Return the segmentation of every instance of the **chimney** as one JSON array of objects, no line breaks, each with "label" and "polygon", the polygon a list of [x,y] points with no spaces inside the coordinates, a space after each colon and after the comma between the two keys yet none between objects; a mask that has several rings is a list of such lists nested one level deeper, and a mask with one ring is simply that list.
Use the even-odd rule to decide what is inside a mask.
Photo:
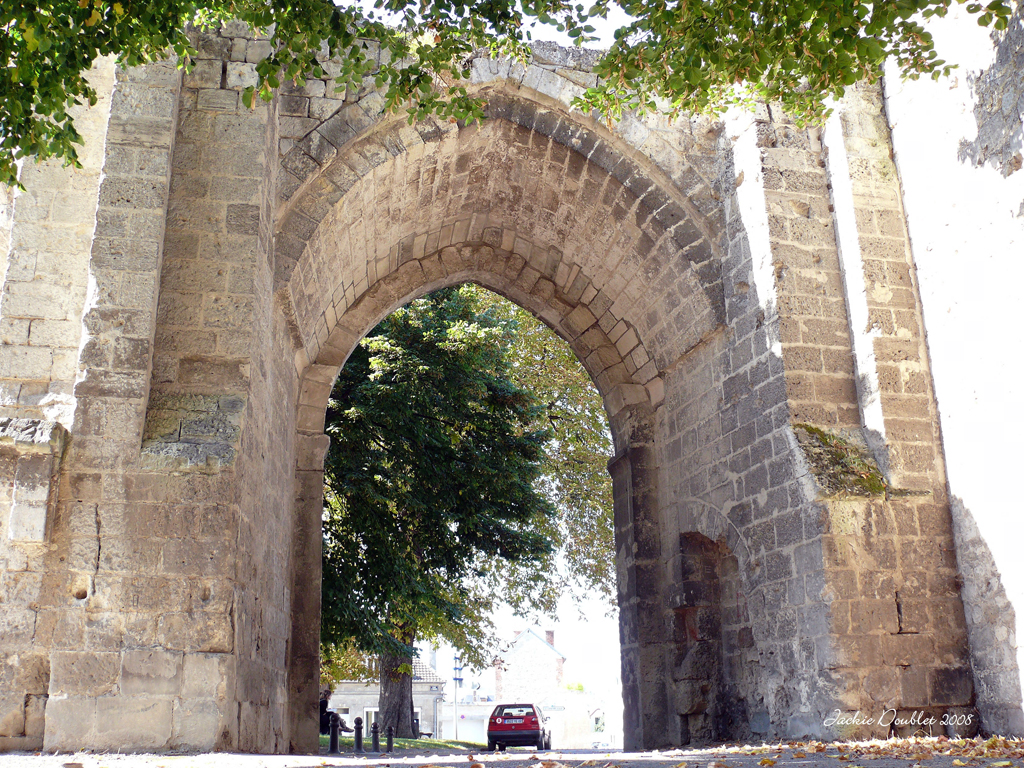
[{"label": "chimney", "polygon": [[554,640],[554,630],[545,630],[545,639],[547,643],[553,646]]}]

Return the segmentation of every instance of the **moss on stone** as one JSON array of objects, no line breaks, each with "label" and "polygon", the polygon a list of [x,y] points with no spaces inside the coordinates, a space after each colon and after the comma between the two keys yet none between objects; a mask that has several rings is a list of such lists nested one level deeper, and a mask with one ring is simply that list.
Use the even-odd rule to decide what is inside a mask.
[{"label": "moss on stone", "polygon": [[890,487],[867,448],[848,437],[842,436],[808,424],[795,424],[793,428],[799,443],[804,452],[814,476],[825,497],[877,497],[890,495]]}]

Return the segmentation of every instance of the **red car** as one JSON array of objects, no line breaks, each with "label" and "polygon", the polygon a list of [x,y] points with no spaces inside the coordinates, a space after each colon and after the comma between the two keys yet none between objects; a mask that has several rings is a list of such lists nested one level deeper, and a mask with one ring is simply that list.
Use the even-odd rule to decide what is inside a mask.
[{"label": "red car", "polygon": [[540,708],[532,704],[506,704],[495,707],[487,723],[488,751],[502,751],[508,746],[535,746],[538,750],[551,749],[551,737],[545,726],[546,720]]}]

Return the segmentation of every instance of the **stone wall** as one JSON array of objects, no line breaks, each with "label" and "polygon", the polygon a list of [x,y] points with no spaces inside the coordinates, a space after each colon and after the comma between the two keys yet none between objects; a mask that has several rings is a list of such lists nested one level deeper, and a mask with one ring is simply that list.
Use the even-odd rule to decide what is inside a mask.
[{"label": "stone wall", "polygon": [[[434,289],[474,280],[542,317],[576,352],[604,398],[615,443],[613,478],[626,746],[652,748],[720,738],[886,734],[825,726],[830,712],[886,709],[970,712],[975,700],[924,326],[887,124],[877,88],[858,88],[841,104],[840,132],[800,129],[771,105],[723,122],[628,117],[611,127],[571,110],[571,101],[591,80],[592,53],[540,45],[528,67],[475,57],[471,89],[487,102],[488,120],[472,126],[382,114],[383,99],[370,86],[337,96],[328,77],[282,88],[273,101],[245,110],[239,97],[271,43],[234,24],[196,36],[197,65],[182,77],[169,62],[116,73],[106,140],[93,175],[95,229],[80,271],[94,288],[73,308],[60,296],[34,306],[80,319],[81,339],[70,377],[44,379],[69,383],[65,428],[42,429],[40,404],[17,399],[38,390],[32,366],[9,365],[0,438],[5,534],[35,529],[35,541],[4,543],[4,609],[21,634],[5,653],[19,661],[0,712],[2,748],[315,750],[324,411],[332,382],[358,340],[393,309]],[[839,494],[805,438],[811,433],[849,447],[881,486]],[[22,326],[15,301],[22,284],[8,266],[0,314],[5,330]],[[36,196],[14,201],[10,266],[20,234],[32,231]]]},{"label": "stone wall", "polygon": [[975,698],[967,654],[966,632],[955,564],[955,553],[935,399],[921,315],[921,300],[902,207],[899,181],[891,155],[891,141],[879,87],[860,86],[849,95],[840,117],[852,184],[854,213],[879,385],[878,395],[884,417],[885,455],[881,458],[890,486],[883,501],[831,506],[831,536],[826,541],[838,569],[833,577],[839,599],[832,606],[846,610],[845,600],[850,599],[850,638],[839,653],[839,665],[856,664],[863,681],[864,696],[848,706],[877,708],[884,702],[909,711],[973,706]]},{"label": "stone wall", "polygon": [[48,534],[56,528],[57,475],[65,446],[64,437],[75,419],[74,387],[82,329],[81,316],[89,291],[89,255],[95,227],[104,142],[108,133],[114,72],[112,62],[102,60],[88,76],[100,96],[95,109],[74,111],[86,145],[79,151],[83,169],[75,173],[54,162],[24,165],[21,177],[28,190],[20,194],[5,188],[0,225],[0,249],[3,280],[0,298],[0,424],[0,460],[4,465],[0,495],[0,561],[6,598],[0,602],[0,622],[5,628],[5,651],[18,660],[16,665],[4,664],[0,676],[0,749],[38,749],[43,745],[44,713],[50,674],[47,637],[38,630],[46,579]]},{"label": "stone wall", "polygon": [[6,191],[5,235],[0,240],[6,246],[0,312],[3,318],[0,328],[0,400],[11,415],[59,421],[70,428],[74,417],[73,389],[78,366],[78,351],[82,334],[81,316],[90,291],[89,256],[97,221],[97,205],[104,146],[109,130],[114,72],[111,60],[101,60],[88,75],[99,96],[95,108],[76,107],[71,113],[86,144],[78,151],[82,169],[74,174],[56,162],[24,164],[21,174],[25,192]]}]

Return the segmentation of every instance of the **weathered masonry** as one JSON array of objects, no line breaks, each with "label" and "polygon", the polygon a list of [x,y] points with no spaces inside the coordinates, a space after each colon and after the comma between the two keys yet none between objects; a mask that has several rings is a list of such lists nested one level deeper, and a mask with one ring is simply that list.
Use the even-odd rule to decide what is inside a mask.
[{"label": "weathered masonry", "polygon": [[304,751],[316,749],[321,501],[325,405],[332,382],[357,341],[388,312],[434,289],[473,280],[535,312],[572,346],[604,397],[617,451],[612,458],[627,746],[658,747],[711,738],[886,734],[886,727],[825,725],[832,711],[950,713],[989,728],[1018,727],[1021,701],[1012,636],[984,633],[987,594],[974,587],[1000,576],[959,561],[917,275],[881,87],[862,87],[847,97],[826,129],[800,129],[771,107],[721,122],[628,118],[611,127],[568,108],[590,81],[591,53],[540,45],[529,68],[476,58],[472,86],[487,102],[488,120],[470,127],[382,114],[382,98],[370,88],[340,96],[319,79],[249,110],[239,100],[269,42],[230,25],[200,39],[201,58],[189,75],[166,63],[126,71],[103,64],[92,73],[104,99],[79,119],[87,141],[79,172],[44,164],[23,167],[24,192],[0,199],[0,575],[0,749],[59,749]]}]

